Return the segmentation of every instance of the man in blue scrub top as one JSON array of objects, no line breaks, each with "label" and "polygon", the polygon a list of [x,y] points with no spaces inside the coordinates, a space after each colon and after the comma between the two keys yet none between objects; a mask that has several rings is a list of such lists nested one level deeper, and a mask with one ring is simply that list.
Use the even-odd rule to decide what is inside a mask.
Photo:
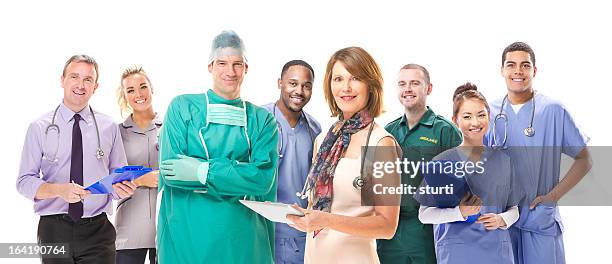
[{"label": "man in blue scrub top", "polygon": [[[533,90],[532,81],[537,71],[534,52],[529,45],[521,42],[514,42],[503,50],[501,73],[506,82],[507,95],[491,104],[491,115],[495,130],[491,129],[485,140],[486,144],[492,146],[507,146],[513,160],[519,166],[515,166],[521,186],[527,194],[520,208],[520,217],[517,223],[510,228],[515,259],[515,263],[541,263],[552,264],[565,263],[564,249],[562,236],[563,228],[558,209],[554,204],[579,182],[591,168],[591,158],[586,146],[589,139],[577,126],[569,113],[561,103]],[[561,153],[568,155],[574,159],[572,166],[563,179],[559,181]],[[507,136],[504,141],[504,120],[496,117],[501,112],[506,116]]]},{"label": "man in blue scrub top", "polygon": [[[279,159],[277,197],[278,202],[289,204],[297,203],[302,208],[307,208],[307,200],[297,196],[302,190],[311,165],[314,139],[321,131],[320,124],[308,114],[303,111],[303,107],[308,103],[311,97],[314,74],[312,67],[307,63],[301,60],[293,60],[288,62],[282,67],[281,76],[278,80],[278,86],[281,92],[280,99],[274,103],[263,106],[272,113],[277,120],[279,132]],[[283,223],[276,223],[275,258],[275,263],[303,263],[306,234],[288,226]]]}]

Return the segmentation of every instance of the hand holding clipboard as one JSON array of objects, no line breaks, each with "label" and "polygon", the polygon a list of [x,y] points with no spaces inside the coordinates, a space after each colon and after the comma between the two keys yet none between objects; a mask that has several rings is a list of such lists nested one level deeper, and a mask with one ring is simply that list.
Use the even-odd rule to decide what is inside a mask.
[{"label": "hand holding clipboard", "polygon": [[91,194],[108,194],[112,193],[113,189],[112,185],[122,182],[127,181],[132,181],[144,175],[153,170],[150,168],[146,168],[142,166],[124,166],[124,167],[116,169],[113,173],[101,179],[97,182],[85,188],[87,190],[91,192]]}]

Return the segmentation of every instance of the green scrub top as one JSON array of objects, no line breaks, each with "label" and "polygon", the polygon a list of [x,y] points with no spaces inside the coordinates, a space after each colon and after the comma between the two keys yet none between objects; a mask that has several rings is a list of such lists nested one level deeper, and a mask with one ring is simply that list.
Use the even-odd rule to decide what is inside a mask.
[{"label": "green scrub top", "polygon": [[[274,254],[274,224],[238,202],[242,199],[265,201],[275,201],[277,185],[276,170],[278,160],[277,147],[277,125],[274,118],[267,110],[247,102],[246,105],[248,141],[243,127],[211,123],[206,128],[206,100],[204,94],[179,95],[170,103],[160,135],[159,144],[160,161],[177,158],[178,153],[203,160],[207,159],[199,132],[202,127],[202,135],[210,155],[209,168],[206,184],[202,185],[199,181],[194,182],[167,180],[160,174],[159,188],[162,194],[158,226],[158,257],[160,263],[272,263]],[[226,100],[210,90],[207,93],[210,103],[225,104],[242,108],[242,99]]]},{"label": "green scrub top", "polygon": [[[403,153],[403,157],[409,161],[429,161],[442,152],[448,149],[454,148],[462,143],[462,135],[456,126],[440,115],[436,115],[429,106],[419,122],[414,127],[409,128],[405,114],[390,123],[384,128],[393,135],[402,148]],[[410,217],[418,215],[419,203],[410,195],[403,195],[400,213],[400,217]],[[422,180],[422,176],[418,171],[415,177],[411,177],[411,174],[402,173],[401,179],[403,184],[407,184],[418,187]]]}]

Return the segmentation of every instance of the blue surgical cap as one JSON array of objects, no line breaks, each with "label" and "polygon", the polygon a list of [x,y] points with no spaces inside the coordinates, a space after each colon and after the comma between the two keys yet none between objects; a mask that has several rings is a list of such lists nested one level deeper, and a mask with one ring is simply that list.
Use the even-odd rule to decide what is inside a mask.
[{"label": "blue surgical cap", "polygon": [[246,63],[246,60],[244,44],[242,40],[235,32],[230,30],[231,31],[224,31],[215,37],[213,41],[211,46],[211,50],[209,58],[209,64],[213,62],[216,59],[221,56],[242,56]]}]

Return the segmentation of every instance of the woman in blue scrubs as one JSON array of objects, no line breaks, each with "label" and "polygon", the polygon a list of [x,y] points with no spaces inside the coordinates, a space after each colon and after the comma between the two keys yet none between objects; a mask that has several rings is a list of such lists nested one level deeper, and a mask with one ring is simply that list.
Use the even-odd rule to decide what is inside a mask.
[{"label": "woman in blue scrubs", "polygon": [[[419,211],[419,218],[422,223],[435,224],[434,233],[436,252],[438,263],[450,263],[455,264],[466,263],[499,263],[514,264],[510,235],[507,229],[517,220],[519,215],[512,188],[513,178],[512,167],[509,157],[502,152],[484,148],[483,138],[489,126],[489,107],[486,100],[473,84],[467,83],[456,89],[453,99],[453,121],[460,129],[463,135],[463,141],[460,146],[446,151],[437,156],[433,160],[440,162],[450,161],[454,163],[464,163],[463,170],[455,169],[454,176],[464,179],[469,189],[457,207],[441,208],[436,207],[442,197],[432,194],[425,194],[417,193],[415,197],[422,205]],[[471,170],[467,169],[469,162],[477,165]],[[428,183],[427,176],[420,187],[425,187]],[[434,177],[446,177],[443,175],[434,173]]]}]

